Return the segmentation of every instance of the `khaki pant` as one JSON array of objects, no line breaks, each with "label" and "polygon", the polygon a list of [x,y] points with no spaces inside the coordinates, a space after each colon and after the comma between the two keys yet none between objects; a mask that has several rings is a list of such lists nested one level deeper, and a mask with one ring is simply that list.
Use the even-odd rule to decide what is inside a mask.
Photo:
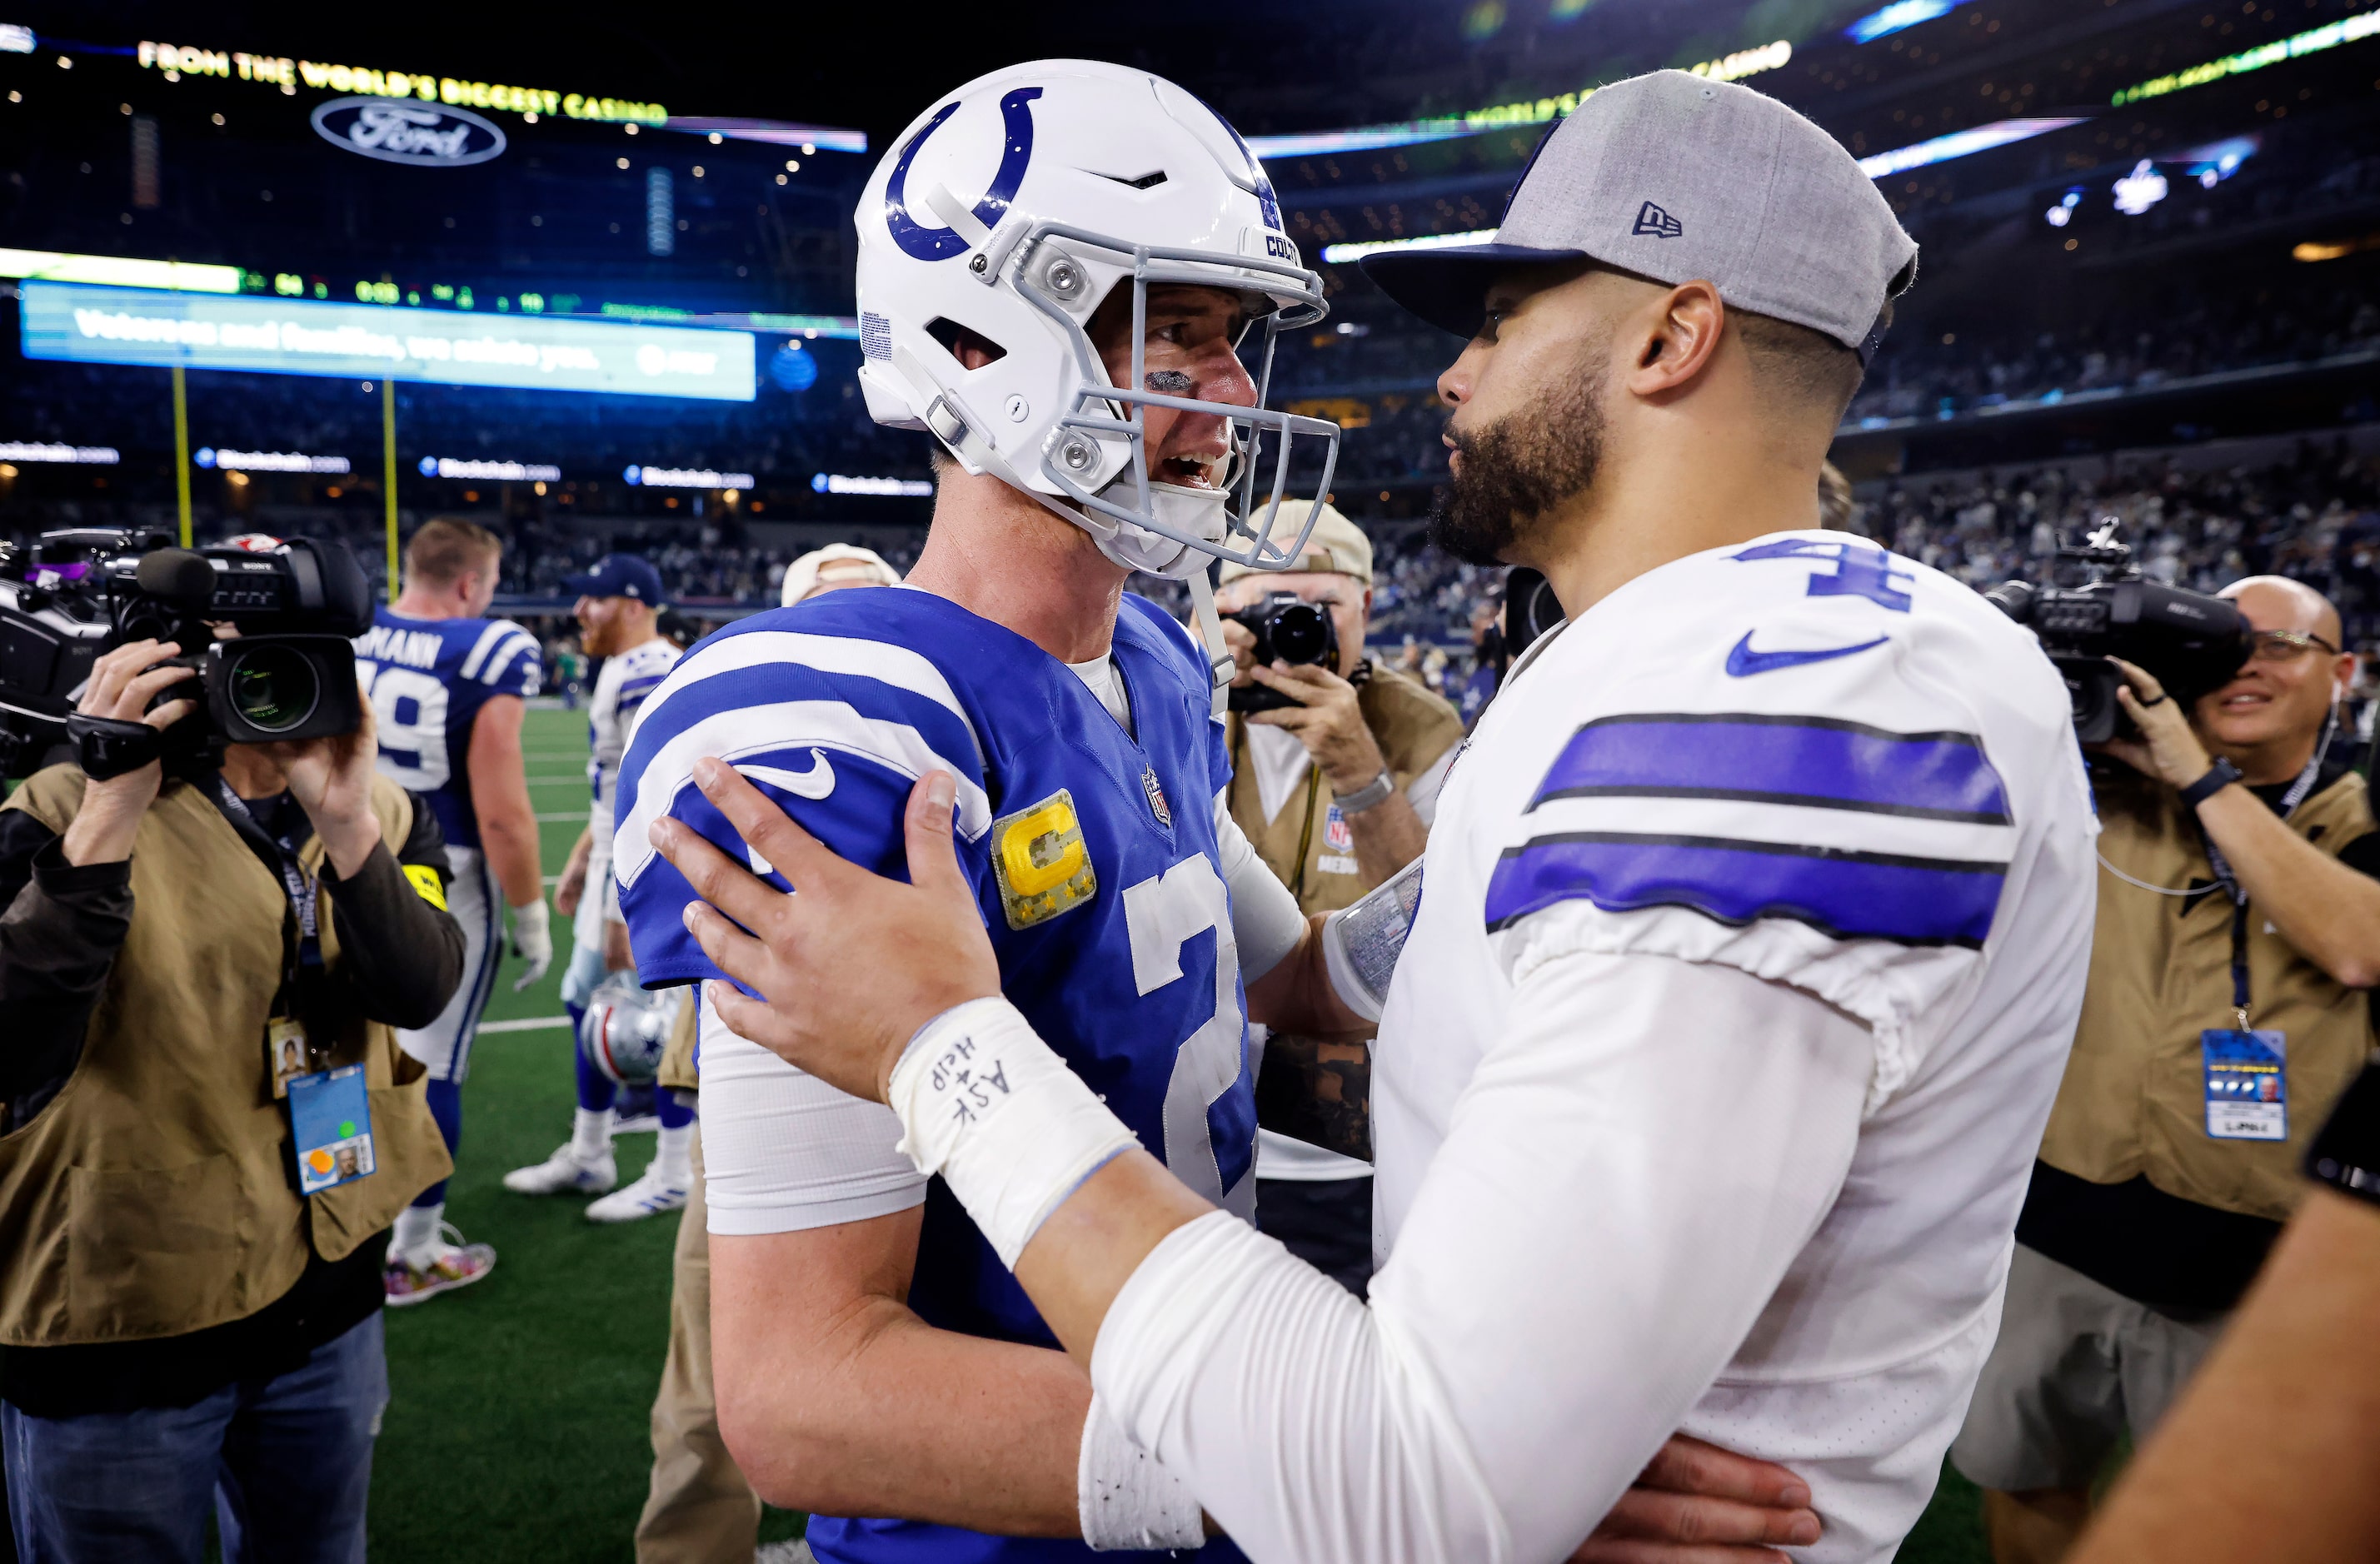
[{"label": "khaki pant", "polygon": [[2228,1315],[2180,1319],[2133,1301],[2021,1243],[2015,1245],[1998,1338],[1982,1371],[1963,1427],[1949,1452],[1952,1465],[1977,1486],[2007,1492],[2089,1488],[2128,1431],[2138,1440],[2152,1432],[2212,1348]]},{"label": "khaki pant", "polygon": [[699,1134],[692,1147],[693,1177],[689,1201],[683,1211],[674,1255],[670,1343],[664,1371],[650,1420],[654,1459],[650,1491],[635,1536],[638,1564],[747,1564],[754,1557],[761,1505],[724,1446],[719,1431],[711,1367],[707,1206]]}]

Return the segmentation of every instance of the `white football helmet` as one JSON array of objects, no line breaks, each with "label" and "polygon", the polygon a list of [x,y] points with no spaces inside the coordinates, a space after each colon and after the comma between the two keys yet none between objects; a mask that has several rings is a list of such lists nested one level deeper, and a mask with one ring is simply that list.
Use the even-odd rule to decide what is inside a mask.
[{"label": "white football helmet", "polygon": [[[1019,65],[981,78],[940,99],[902,133],[871,176],[856,212],[863,392],[878,423],[929,430],[970,474],[991,473],[1086,529],[1118,565],[1173,578],[1202,577],[1209,557],[1278,569],[1297,559],[1305,538],[1271,539],[1296,437],[1325,443],[1317,501],[1328,494],[1341,431],[1335,423],[1264,407],[1277,333],[1318,321],[1326,311],[1319,275],[1303,265],[1263,169],[1232,127],[1192,93],[1148,73],[1096,62],[1059,60]],[[1253,408],[1149,390],[1141,326],[1150,286],[1210,285],[1241,294],[1264,333]],[[1153,405],[1225,418],[1232,451],[1227,479],[1211,490],[1152,481],[1141,409]],[[1114,384],[1085,329],[1093,313],[1119,283],[1134,286],[1135,351],[1130,379]],[[999,347],[1002,357],[971,371],[951,351],[953,326]],[[1267,433],[1277,436],[1265,488],[1257,483]]]}]

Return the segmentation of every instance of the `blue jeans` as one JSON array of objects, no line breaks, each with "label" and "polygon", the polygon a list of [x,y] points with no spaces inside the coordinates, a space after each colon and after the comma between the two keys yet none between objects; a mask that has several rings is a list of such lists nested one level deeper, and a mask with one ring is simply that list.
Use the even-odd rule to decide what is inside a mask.
[{"label": "blue jeans", "polygon": [[388,1396],[382,1314],[375,1314],[314,1352],[303,1366],[273,1378],[236,1382],[189,1406],[51,1419],[0,1404],[0,1446],[5,1449],[11,1529],[24,1564],[200,1564],[207,1502],[212,1493],[225,1564],[362,1564],[372,1448]]}]

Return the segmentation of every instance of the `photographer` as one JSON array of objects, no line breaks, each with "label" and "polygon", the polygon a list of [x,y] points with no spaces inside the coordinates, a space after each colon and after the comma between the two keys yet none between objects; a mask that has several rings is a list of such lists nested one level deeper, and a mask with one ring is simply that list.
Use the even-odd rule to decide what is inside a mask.
[{"label": "photographer", "polygon": [[[1413,678],[1364,655],[1372,594],[1372,544],[1354,521],[1324,503],[1296,568],[1275,575],[1223,564],[1217,603],[1226,615],[1250,615],[1282,593],[1328,611],[1337,655],[1327,662],[1258,664],[1255,632],[1239,619],[1224,618],[1225,639],[1241,665],[1234,695],[1257,686],[1286,698],[1273,709],[1230,712],[1226,733],[1233,767],[1227,806],[1249,842],[1309,916],[1345,907],[1421,856],[1443,778],[1464,733],[1456,709]],[[1276,1036],[1263,1040],[1269,1085],[1260,1081],[1258,1097],[1318,1105],[1318,1112],[1301,1112],[1300,1134],[1327,1139],[1338,1151],[1268,1129],[1258,1131],[1257,1202],[1259,1227],[1360,1294],[1372,1266],[1366,1039]],[[1301,502],[1283,502],[1281,527],[1292,536],[1303,519]]]},{"label": "photographer", "polygon": [[2351,668],[2335,608],[2301,582],[2263,576],[2227,588],[2252,636],[2252,651],[2233,677],[2184,711],[2155,676],[2127,661],[2118,699],[2137,734],[2109,743],[2095,763],[2103,864],[2089,989],[2021,1220],[2000,1333],[1951,1456],[1961,1472],[1985,1488],[1985,1522],[2000,1564],[2061,1558],[2089,1516],[2091,1485],[2127,1432],[2144,1437],[2195,1370],[2301,1196],[2305,1146],[2374,1045],[2368,988],[2380,979],[2380,842],[2363,779],[2324,755]]},{"label": "photographer", "polygon": [[[199,1560],[212,1493],[225,1558],[362,1557],[371,1447],[388,1393],[381,1327],[382,1255],[397,1212],[451,1167],[412,1062],[398,1050],[392,1027],[423,1025],[441,1011],[461,976],[463,933],[443,909],[445,859],[433,816],[376,771],[370,707],[357,730],[334,736],[226,748],[219,774],[182,748],[172,778],[159,760],[96,781],[71,763],[36,772],[0,808],[0,1004],[11,1019],[0,1052],[6,1132],[0,1139],[0,1418],[15,1537],[30,1558]],[[192,699],[152,700],[192,677],[173,641],[139,640],[99,657],[79,701],[82,714],[168,730],[195,716]]]}]

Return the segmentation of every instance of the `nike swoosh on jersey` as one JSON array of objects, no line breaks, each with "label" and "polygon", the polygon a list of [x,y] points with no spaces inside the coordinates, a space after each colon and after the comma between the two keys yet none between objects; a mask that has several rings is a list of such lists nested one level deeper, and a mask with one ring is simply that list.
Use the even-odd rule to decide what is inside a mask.
[{"label": "nike swoosh on jersey", "polygon": [[809,751],[814,763],[808,771],[799,773],[778,768],[755,765],[739,766],[735,769],[752,781],[767,783],[806,799],[821,800],[832,794],[836,781],[832,764],[819,748],[814,747]]},{"label": "nike swoosh on jersey", "polygon": [[[831,795],[836,781],[832,764],[817,747],[810,750],[814,764],[808,771],[798,773],[774,767],[750,765],[735,768],[751,781],[761,782],[808,799],[820,800]],[[765,877],[774,872],[772,867],[757,850],[747,843],[747,861],[755,874]]]},{"label": "nike swoosh on jersey", "polygon": [[1851,646],[1804,650],[1755,651],[1751,646],[1752,633],[1747,632],[1730,649],[1725,664],[1726,673],[1732,677],[1742,678],[1767,672],[1821,661],[1862,652],[1885,644],[1890,637],[1879,637],[1870,641]]}]

